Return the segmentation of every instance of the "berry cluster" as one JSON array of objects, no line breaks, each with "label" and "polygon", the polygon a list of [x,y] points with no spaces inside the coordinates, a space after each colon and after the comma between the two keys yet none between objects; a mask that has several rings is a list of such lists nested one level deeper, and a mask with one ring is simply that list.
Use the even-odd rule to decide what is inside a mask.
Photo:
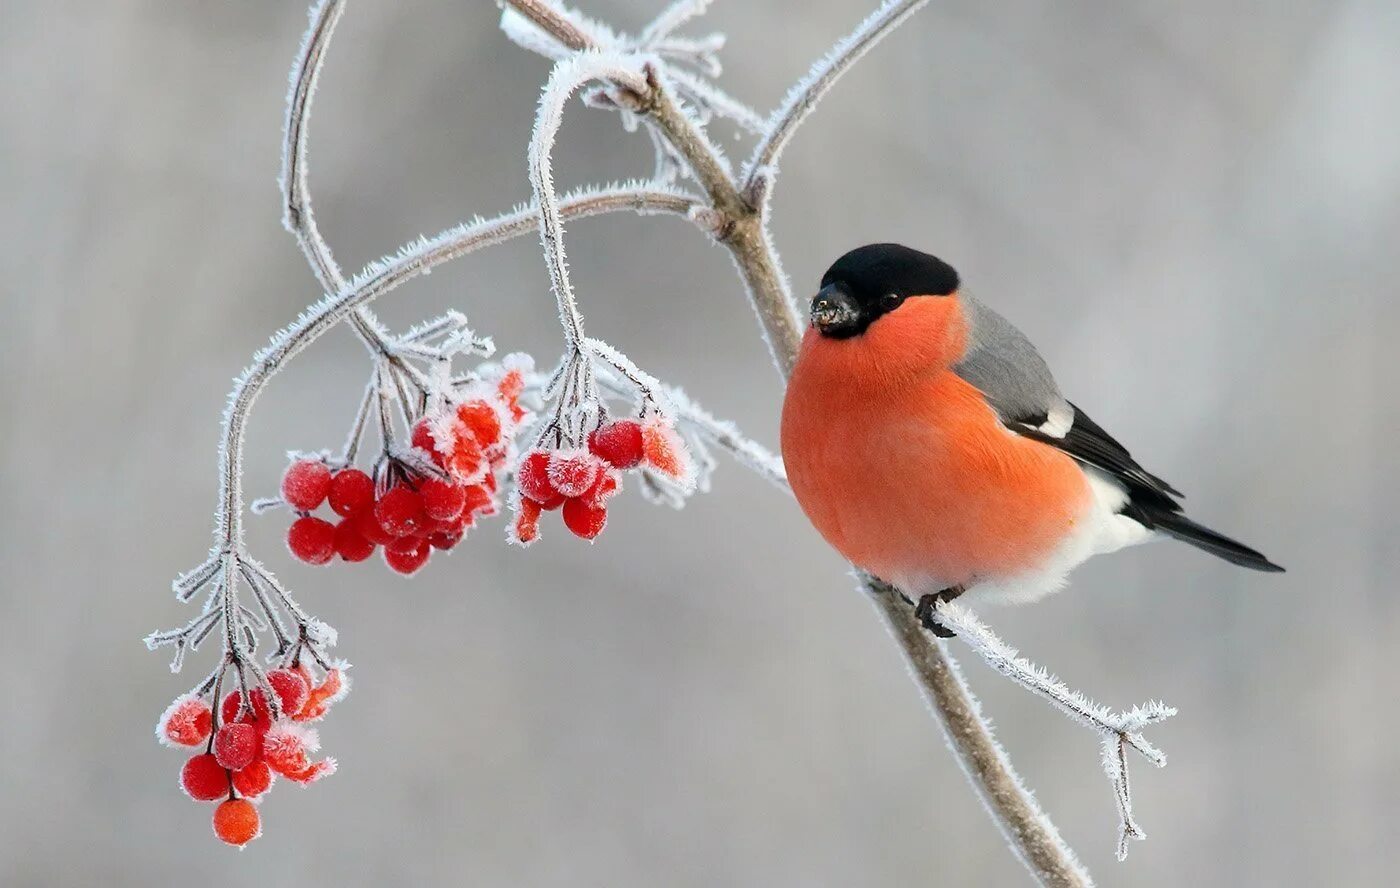
[{"label": "berry cluster", "polygon": [[512,541],[526,546],[537,539],[539,518],[544,511],[560,510],[564,524],[574,535],[590,541],[598,536],[607,523],[607,500],[620,489],[621,472],[643,466],[684,484],[688,483],[691,470],[689,457],[680,437],[671,425],[655,417],[642,422],[630,419],[606,421],[587,436],[587,448],[549,450],[536,448],[523,455],[516,472],[515,518],[510,535]]},{"label": "berry cluster", "polygon": [[[525,382],[521,369],[510,369],[493,385],[480,384],[467,394],[429,410],[411,426],[411,453],[397,455],[387,450],[376,466],[375,478],[353,466],[333,468],[321,458],[297,458],[288,466],[281,483],[282,500],[299,514],[286,533],[291,554],[308,564],[322,565],[337,557],[348,562],[366,561],[381,546],[385,563],[399,574],[412,575],[426,564],[433,549],[448,551],[455,547],[477,518],[496,514],[498,477],[509,461],[515,431],[528,414],[518,403]],[[336,523],[310,514],[325,502],[339,519]]]},{"label": "berry cluster", "polygon": [[[183,764],[179,784],[190,798],[199,801],[220,801],[212,819],[216,836],[230,845],[243,846],[261,834],[261,820],[255,805],[271,787],[276,775],[306,785],[335,771],[335,759],[311,760],[309,755],[320,749],[316,731],[304,725],[324,717],[330,706],[348,692],[348,681],[341,669],[331,667],[318,684],[304,665],[270,671],[266,676],[267,685],[251,689],[246,703],[237,689],[221,699],[217,722],[210,702],[200,693],[184,694],[171,703],[159,720],[156,731],[158,740],[171,747],[205,747]],[[269,689],[276,699],[270,706]]]}]

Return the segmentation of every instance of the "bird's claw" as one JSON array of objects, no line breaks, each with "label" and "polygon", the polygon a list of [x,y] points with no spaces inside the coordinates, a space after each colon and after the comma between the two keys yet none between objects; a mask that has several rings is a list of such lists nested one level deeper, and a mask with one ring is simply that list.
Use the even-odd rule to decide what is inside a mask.
[{"label": "bird's claw", "polygon": [[915,615],[923,628],[942,638],[951,638],[957,634],[936,620],[936,605],[941,601],[951,601],[960,595],[964,591],[962,587],[953,587],[939,592],[922,595],[915,609]]}]

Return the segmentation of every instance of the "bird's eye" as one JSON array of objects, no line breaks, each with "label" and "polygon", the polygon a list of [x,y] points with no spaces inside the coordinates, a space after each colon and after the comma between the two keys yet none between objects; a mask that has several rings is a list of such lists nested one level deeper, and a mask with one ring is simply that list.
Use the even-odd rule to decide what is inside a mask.
[{"label": "bird's eye", "polygon": [[903,301],[904,297],[896,293],[888,293],[880,298],[880,306],[883,311],[888,312],[893,310],[899,306]]}]

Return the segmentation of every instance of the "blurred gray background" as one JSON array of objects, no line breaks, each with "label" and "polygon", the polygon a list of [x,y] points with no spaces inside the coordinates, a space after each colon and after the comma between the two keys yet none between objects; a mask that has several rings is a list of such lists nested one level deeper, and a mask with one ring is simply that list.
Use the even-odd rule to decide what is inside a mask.
[{"label": "blurred gray background", "polygon": [[[171,576],[203,559],[209,541],[218,421],[231,376],[318,291],[279,219],[276,173],[287,69],[305,23],[302,3],[6,2],[0,32],[0,300],[0,474],[0,884],[795,886],[1018,885],[1027,881],[966,785],[876,616],[789,500],[728,464],[713,493],[674,515],[627,496],[594,548],[547,524],[547,540],[527,553],[504,546],[498,523],[406,583],[379,564],[311,569],[282,550],[283,516],[252,519],[251,545],[339,634],[358,683],[321,731],[342,772],[308,791],[281,784],[262,807],[267,835],[240,855],[214,843],[208,815],[175,787],[182,756],[151,741],[155,716],[211,664],[206,649],[177,677],[139,639],[190,616],[167,591]],[[1152,838],[1113,862],[1115,814],[1094,738],[954,648],[1023,775],[1103,885],[1392,885],[1400,858],[1400,762],[1395,737],[1400,402],[1393,345],[1400,328],[1400,6],[1389,0],[1271,3],[938,0],[871,55],[833,92],[787,153],[775,203],[774,235],[800,295],[845,248],[895,238],[947,256],[975,290],[1039,342],[1068,392],[1155,470],[1188,492],[1193,515],[1255,544],[1290,568],[1279,578],[1240,571],[1179,545],[1148,546],[1086,565],[1066,592],[1031,608],[986,613],[1006,638],[1086,692],[1117,707],[1160,696],[1182,713],[1153,734],[1172,758],[1165,772],[1135,766],[1139,819]],[[524,151],[546,65],[500,36],[492,3],[355,1],[331,50],[312,129],[312,181],[325,233],[350,271],[407,240],[527,197]],[[570,226],[570,255],[590,329],[773,445],[781,391],[727,257],[679,220],[618,215]],[[525,238],[397,290],[379,309],[396,325],[457,305],[506,348],[558,354],[550,296],[533,237]],[[765,110],[873,1],[723,2],[691,33],[729,32],[724,85]],[[255,493],[273,492],[286,450],[339,443],[367,366],[349,332],[336,330],[272,385],[252,421],[247,479]],[[571,107],[557,166],[561,185],[648,173],[650,150],[607,115]],[[641,25],[658,3],[587,0],[587,10],[626,29]]]}]

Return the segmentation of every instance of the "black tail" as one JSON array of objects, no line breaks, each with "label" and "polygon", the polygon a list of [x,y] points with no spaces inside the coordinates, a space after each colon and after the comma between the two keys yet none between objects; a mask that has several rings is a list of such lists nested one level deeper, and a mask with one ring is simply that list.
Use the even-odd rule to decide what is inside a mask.
[{"label": "black tail", "polygon": [[1199,524],[1180,513],[1129,502],[1123,513],[1145,525],[1239,566],[1266,572],[1283,572],[1284,568],[1271,562],[1261,553]]}]

